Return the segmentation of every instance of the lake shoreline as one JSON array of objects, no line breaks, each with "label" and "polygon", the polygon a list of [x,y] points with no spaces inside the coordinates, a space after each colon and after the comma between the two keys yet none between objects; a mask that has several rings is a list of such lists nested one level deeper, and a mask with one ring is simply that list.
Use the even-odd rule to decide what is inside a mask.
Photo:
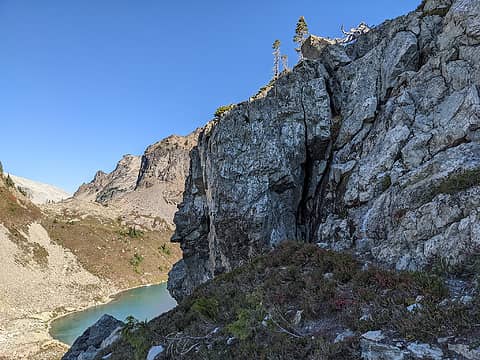
[{"label": "lake shoreline", "polygon": [[[59,360],[70,349],[70,345],[52,336],[52,324],[57,320],[70,315],[98,307],[105,306],[120,297],[126,292],[138,289],[161,285],[166,283],[166,279],[162,281],[144,284],[118,289],[111,289],[96,300],[86,300],[83,295],[87,295],[80,292],[75,306],[68,307],[72,303],[62,305],[54,311],[50,310],[31,313],[23,317],[18,317],[6,318],[2,328],[0,328],[0,358],[7,360],[33,359],[52,360]],[[120,317],[117,316],[121,320],[125,320]],[[109,287],[103,287],[104,290]]]},{"label": "lake shoreline", "polygon": [[[51,333],[51,327],[53,322],[67,316],[84,311],[98,307],[106,305],[119,298],[123,294],[129,291],[136,289],[158,285],[165,284],[168,280],[164,280],[157,283],[150,283],[146,284],[138,285],[120,290],[108,295],[104,301],[100,301],[92,305],[83,306],[67,312],[58,315],[48,320],[46,330],[50,339],[45,342],[55,343],[61,346],[66,347],[67,351],[71,346],[59,340],[54,338]],[[122,321],[124,319],[118,319]]]}]

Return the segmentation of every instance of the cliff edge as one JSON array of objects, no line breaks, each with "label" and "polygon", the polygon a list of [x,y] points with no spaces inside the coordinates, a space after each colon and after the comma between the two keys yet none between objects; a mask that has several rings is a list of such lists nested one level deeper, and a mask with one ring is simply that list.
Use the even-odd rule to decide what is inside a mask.
[{"label": "cliff edge", "polygon": [[461,262],[477,249],[480,242],[479,211],[480,203],[480,99],[480,2],[472,0],[426,0],[416,11],[380,25],[347,46],[310,41],[318,49],[302,48],[307,57],[290,72],[284,72],[266,95],[238,104],[230,111],[204,128],[191,154],[191,164],[183,201],[174,219],[176,229],[172,241],[181,243],[183,258],[170,273],[169,290],[179,301],[197,286],[218,274],[229,271],[285,240],[305,241],[336,250],[351,250],[364,257],[399,270],[423,269],[438,260],[454,265]]}]

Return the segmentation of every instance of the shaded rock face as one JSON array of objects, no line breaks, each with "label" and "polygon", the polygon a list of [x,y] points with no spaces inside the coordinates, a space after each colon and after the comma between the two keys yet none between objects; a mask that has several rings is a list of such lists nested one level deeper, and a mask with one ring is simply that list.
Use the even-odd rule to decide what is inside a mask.
[{"label": "shaded rock face", "polygon": [[348,46],[320,44],[321,48],[307,53],[307,59],[279,78],[265,97],[240,104],[219,120],[206,126],[191,154],[190,174],[187,179],[183,202],[175,216],[176,231],[172,240],[180,243],[185,255],[170,273],[169,289],[178,300],[189,294],[194,287],[218,274],[236,267],[255,255],[286,239],[314,242],[336,250],[352,249],[386,265],[400,269],[421,269],[439,256],[453,263],[461,261],[480,244],[480,99],[480,2],[472,0],[428,0],[416,11],[378,26]]},{"label": "shaded rock face", "polygon": [[99,351],[108,346],[119,337],[119,330],[123,327],[124,323],[109,315],[103,315],[95,324],[90,327],[78,338],[75,341],[67,353],[62,358],[62,360],[93,360]]}]

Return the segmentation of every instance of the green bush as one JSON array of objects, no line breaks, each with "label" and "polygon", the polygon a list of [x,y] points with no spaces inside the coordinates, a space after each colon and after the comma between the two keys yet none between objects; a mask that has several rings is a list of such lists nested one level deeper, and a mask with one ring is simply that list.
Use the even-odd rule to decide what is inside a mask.
[{"label": "green bush", "polygon": [[260,304],[246,308],[240,309],[237,315],[237,319],[226,327],[227,331],[233,335],[237,338],[241,340],[245,340],[253,336],[257,331],[267,313]]},{"label": "green bush", "polygon": [[143,237],[144,233],[142,231],[138,230],[134,227],[130,227],[128,231],[128,236],[132,238],[138,238]]},{"label": "green bush", "polygon": [[170,256],[171,254],[171,250],[169,246],[167,245],[169,244],[162,244],[159,248],[160,252],[167,256]]},{"label": "green bush", "polygon": [[137,253],[135,253],[133,257],[130,259],[130,263],[133,267],[135,272],[139,273],[139,269],[138,268],[142,262],[143,262],[144,258],[143,256]]},{"label": "green bush", "polygon": [[119,230],[119,234],[122,236],[127,236],[131,238],[141,238],[144,236],[144,232],[135,228],[136,227],[130,227],[126,230],[123,229]]},{"label": "green bush", "polygon": [[130,344],[134,350],[134,354],[135,360],[145,359],[148,351],[151,345],[151,338],[152,334],[148,324],[146,321],[139,321],[132,316],[128,316],[125,320],[126,324],[122,330],[122,337],[126,342]]},{"label": "green bush", "polygon": [[217,108],[214,114],[215,117],[218,118],[222,117],[223,115],[231,110],[235,107],[235,104],[231,104],[227,105],[221,106]]},{"label": "green bush", "polygon": [[208,298],[202,297],[195,300],[191,308],[191,310],[197,313],[202,316],[213,320],[217,317],[218,313],[218,308],[219,304],[217,300],[213,298]]}]

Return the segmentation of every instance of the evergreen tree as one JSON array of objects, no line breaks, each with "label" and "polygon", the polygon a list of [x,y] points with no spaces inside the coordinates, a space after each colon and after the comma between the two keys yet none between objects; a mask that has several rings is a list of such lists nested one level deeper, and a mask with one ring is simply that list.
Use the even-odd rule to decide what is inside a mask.
[{"label": "evergreen tree", "polygon": [[272,46],[274,58],[274,62],[273,71],[274,79],[278,78],[278,76],[280,72],[280,55],[281,57],[280,51],[280,47],[281,43],[279,39],[275,40]]},{"label": "evergreen tree", "polygon": [[301,49],[301,45],[308,35],[309,32],[307,23],[306,22],[304,16],[300,16],[300,17],[297,22],[295,33],[295,37],[294,35],[293,40],[297,45],[297,49],[296,47],[295,50],[299,55],[300,59],[302,59]]},{"label": "evergreen tree", "polygon": [[14,181],[11,178],[9,174],[8,175],[5,181],[5,182],[8,187],[14,187],[15,185]]},{"label": "evergreen tree", "polygon": [[288,71],[289,71],[288,62],[288,56],[286,54],[282,54],[281,57],[282,64],[283,70]]},{"label": "evergreen tree", "polygon": [[0,162],[0,176],[3,175],[3,165],[1,161]]}]

